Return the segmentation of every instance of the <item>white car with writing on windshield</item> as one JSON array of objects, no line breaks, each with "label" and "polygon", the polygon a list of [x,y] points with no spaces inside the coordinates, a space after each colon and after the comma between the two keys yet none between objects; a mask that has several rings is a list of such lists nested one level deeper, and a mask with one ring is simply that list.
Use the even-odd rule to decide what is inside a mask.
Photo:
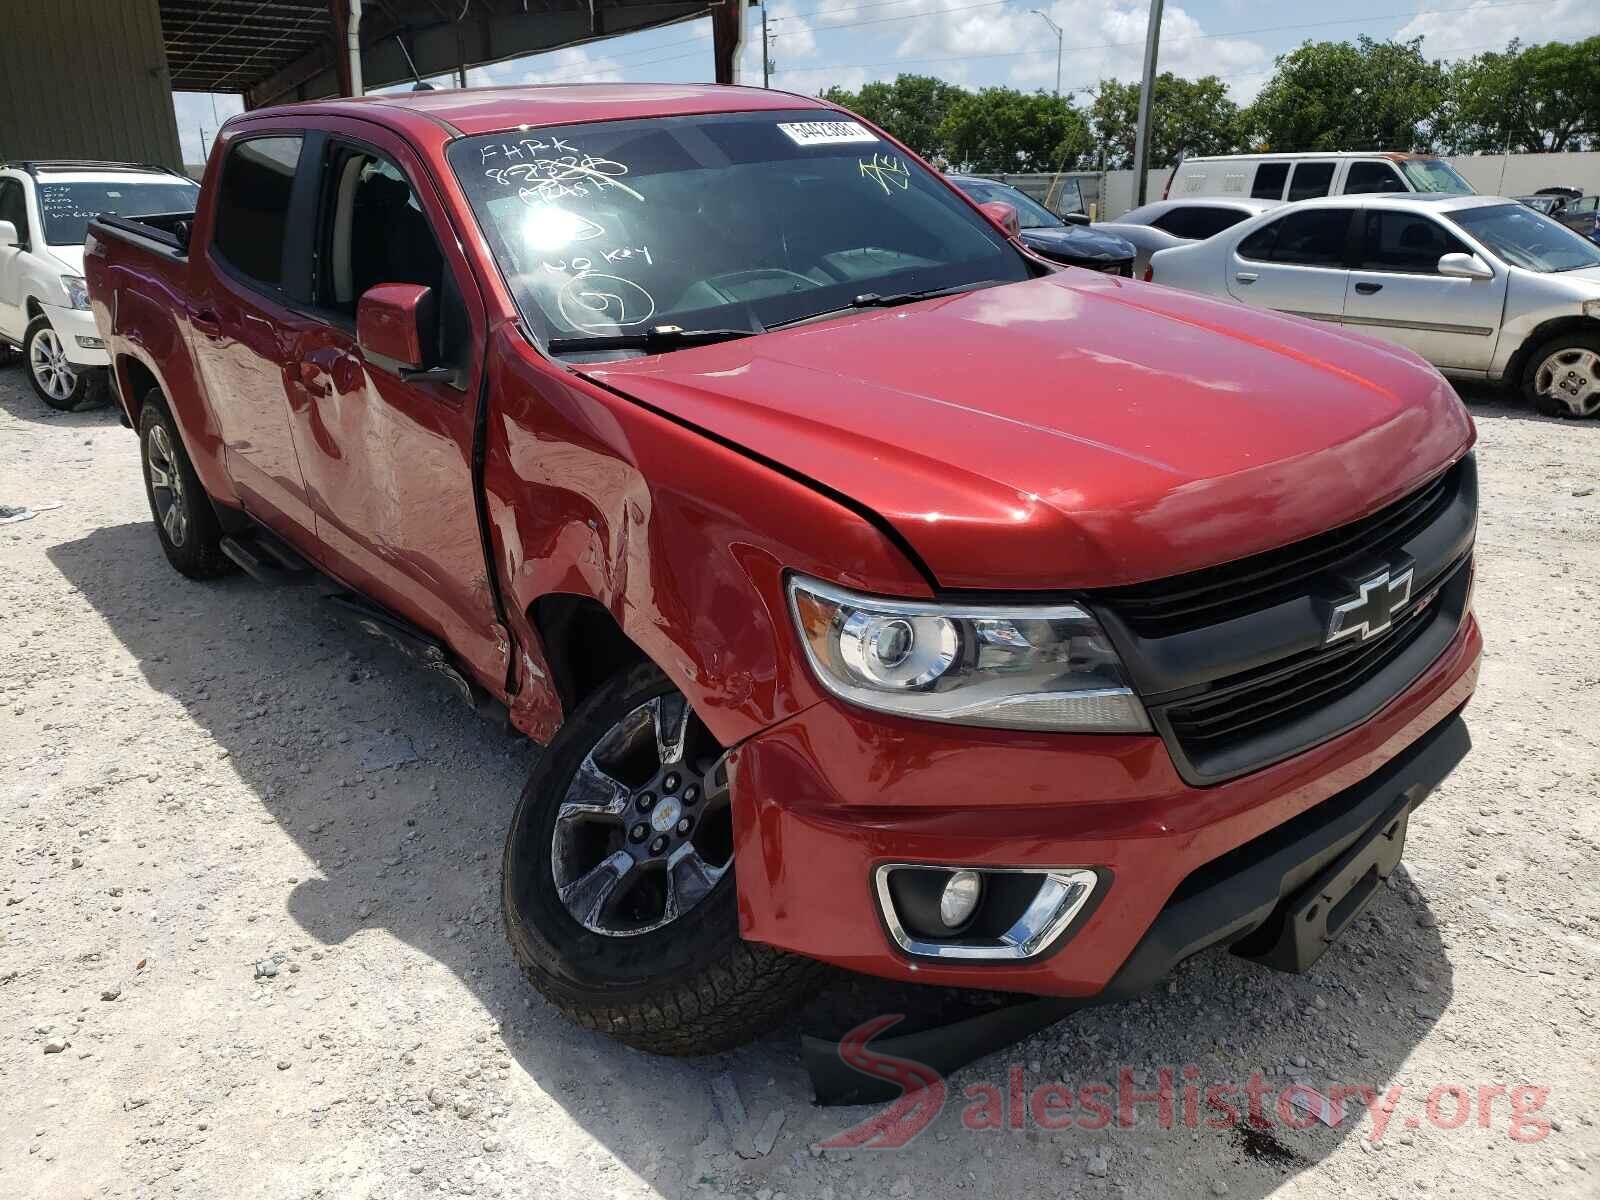
[{"label": "white car with writing on windshield", "polygon": [[136,216],[193,211],[198,188],[189,178],[159,167],[75,160],[0,163],[0,355],[19,350],[29,379],[40,398],[54,409],[71,410],[93,398],[102,385],[108,359],[93,317],[83,279],[83,254],[89,220],[102,213]]},{"label": "white car with writing on windshield", "polygon": [[1279,207],[1203,242],[1157,252],[1151,260],[1149,277],[1155,282],[1350,328],[1407,346],[1449,376],[1502,383],[1519,389],[1542,413],[1575,417],[1600,416],[1600,248],[1562,224],[1502,196],[1396,195],[1340,196]]}]

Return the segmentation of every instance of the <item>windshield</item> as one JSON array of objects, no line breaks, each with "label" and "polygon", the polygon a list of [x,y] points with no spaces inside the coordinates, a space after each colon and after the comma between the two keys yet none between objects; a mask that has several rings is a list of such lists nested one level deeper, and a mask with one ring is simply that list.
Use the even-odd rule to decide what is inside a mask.
[{"label": "windshield", "polygon": [[1026,229],[1062,226],[1064,221],[1021,191],[1008,185],[972,180],[962,180],[956,185],[978,203],[999,202],[1010,204],[1017,210],[1021,228]]},{"label": "windshield", "polygon": [[1423,193],[1476,194],[1470,184],[1446,162],[1438,159],[1402,159],[1398,164],[1414,191]]},{"label": "windshield", "polygon": [[1600,247],[1558,222],[1519,204],[1505,204],[1447,213],[1448,217],[1506,263],[1540,273],[1550,273],[1600,266]]},{"label": "windshield", "polygon": [[537,338],[607,337],[674,325],[687,329],[764,329],[843,308],[867,293],[887,294],[1029,278],[1027,263],[1002,234],[940,181],[859,124],[814,109],[602,122],[468,138],[453,144],[448,156],[520,307]]},{"label": "windshield", "polygon": [[37,197],[46,244],[60,246],[82,245],[86,240],[89,221],[104,213],[133,217],[164,213],[191,212],[195,211],[198,188],[195,184],[172,177],[158,182],[113,180],[88,182],[40,182],[37,187]]}]

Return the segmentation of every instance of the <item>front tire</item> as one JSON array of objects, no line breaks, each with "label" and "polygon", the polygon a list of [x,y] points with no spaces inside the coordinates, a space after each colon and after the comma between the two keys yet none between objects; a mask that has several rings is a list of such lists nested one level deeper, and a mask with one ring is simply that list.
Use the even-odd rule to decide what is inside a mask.
[{"label": "front tire", "polygon": [[222,530],[207,495],[196,474],[160,389],[152,389],[145,397],[140,415],[139,432],[142,464],[147,496],[163,552],[173,567],[188,578],[203,580],[225,575],[232,565],[220,549]]},{"label": "front tire", "polygon": [[1600,414],[1600,335],[1589,333],[1571,333],[1557,336],[1538,348],[1530,357],[1523,379],[1523,392],[1528,401],[1542,414],[1572,418],[1589,418]]},{"label": "front tire", "polygon": [[23,354],[27,376],[37,395],[51,408],[66,412],[74,411],[98,399],[100,391],[99,371],[75,367],[67,361],[65,343],[46,317],[41,315],[29,324],[24,335]]},{"label": "front tire", "polygon": [[504,856],[502,902],[508,942],[531,984],[575,1023],[649,1052],[681,1056],[706,1054],[740,1045],[767,1031],[812,993],[827,971],[822,964],[739,937],[727,775],[721,750],[674,686],[648,662],[619,672],[578,707],[536,764],[513,816]]}]

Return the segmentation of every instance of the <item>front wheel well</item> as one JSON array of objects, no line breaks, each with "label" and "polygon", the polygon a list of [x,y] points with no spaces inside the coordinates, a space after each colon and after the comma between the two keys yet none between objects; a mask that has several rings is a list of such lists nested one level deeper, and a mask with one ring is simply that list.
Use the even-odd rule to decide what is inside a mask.
[{"label": "front wheel well", "polygon": [[119,388],[127,406],[129,419],[134,429],[138,428],[145,398],[152,389],[160,389],[159,381],[149,367],[137,358],[130,355],[121,355],[114,368],[118,376]]},{"label": "front wheel well", "polygon": [[564,712],[568,716],[593,692],[623,669],[652,660],[624,631],[609,609],[591,597],[573,594],[553,594],[538,599],[530,608],[529,617],[540,638]]},{"label": "front wheel well", "polygon": [[1600,334],[1600,320],[1584,316],[1565,316],[1549,320],[1536,327],[1523,341],[1509,360],[1503,380],[1512,387],[1520,386],[1529,361],[1536,350],[1554,338],[1570,333],[1587,334]]},{"label": "front wheel well", "polygon": [[28,323],[46,315],[44,308],[37,298],[31,296],[26,300],[25,310]]}]

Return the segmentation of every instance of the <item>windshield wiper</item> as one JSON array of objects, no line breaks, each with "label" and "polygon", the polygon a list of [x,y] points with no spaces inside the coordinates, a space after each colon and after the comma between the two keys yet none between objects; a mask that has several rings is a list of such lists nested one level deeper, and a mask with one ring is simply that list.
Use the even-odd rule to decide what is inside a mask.
[{"label": "windshield wiper", "polygon": [[858,295],[843,307],[821,311],[780,323],[769,325],[769,329],[778,329],[805,324],[860,309],[892,307],[928,299],[943,297],[1003,284],[1006,280],[983,280],[940,288],[889,294],[882,294],[870,292]]},{"label": "windshield wiper", "polygon": [[941,297],[998,285],[1005,281],[995,280],[984,280],[935,289],[886,294],[870,292],[856,296],[847,307],[851,308],[892,307],[923,300]]},{"label": "windshield wiper", "polygon": [[645,350],[662,350],[717,343],[756,335],[760,330],[731,328],[717,329],[686,330],[674,325],[658,325],[645,332],[587,337],[563,337],[550,339],[547,344],[548,351],[556,354],[577,351],[604,351],[638,349]]}]

